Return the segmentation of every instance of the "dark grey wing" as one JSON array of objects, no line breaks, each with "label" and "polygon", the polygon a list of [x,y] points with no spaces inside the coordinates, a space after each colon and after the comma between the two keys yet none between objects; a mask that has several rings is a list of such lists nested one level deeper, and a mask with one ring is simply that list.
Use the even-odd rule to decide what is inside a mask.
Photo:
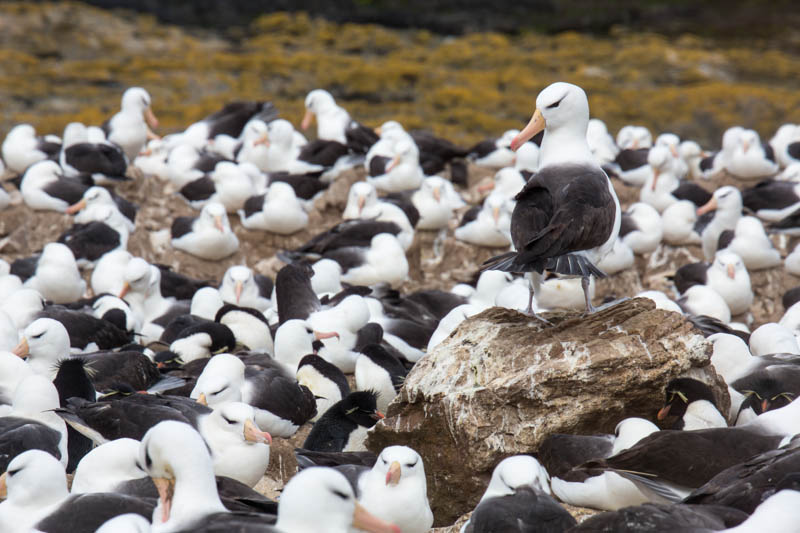
[{"label": "dark grey wing", "polygon": [[267,123],[278,116],[277,110],[271,102],[244,101],[235,101],[227,104],[220,110],[206,117],[203,121],[207,123],[209,127],[209,139],[212,139],[218,135],[225,134],[235,138],[239,137],[248,121],[257,115]]},{"label": "dark grey wing", "polygon": [[91,174],[98,173],[111,177],[124,177],[127,167],[125,157],[119,148],[105,143],[78,143],[67,148],[65,152],[66,162],[80,172]]},{"label": "dark grey wing", "polygon": [[315,466],[338,467],[336,466],[351,465],[368,469],[373,467],[377,460],[377,456],[374,452],[364,451],[338,452],[324,452],[308,450],[301,448],[296,448],[294,452],[298,465],[299,470]]},{"label": "dark grey wing", "polygon": [[229,159],[219,154],[203,151],[198,159],[195,163],[193,168],[204,173],[209,173],[214,171],[218,163],[224,161],[230,161]]},{"label": "dark grey wing", "polygon": [[742,191],[742,198],[743,206],[754,212],[764,209],[782,209],[794,205],[800,200],[794,192],[795,183],[786,181],[765,180],[752,187]]},{"label": "dark grey wing", "polygon": [[217,286],[216,281],[211,279],[201,280],[189,277],[173,270],[169,266],[161,264],[153,264],[159,269],[161,274],[160,288],[163,297],[173,297],[179,300],[191,300],[196,291],[205,287]]},{"label": "dark grey wing", "polygon": [[640,231],[640,229],[636,223],[633,217],[627,213],[623,213],[621,216],[621,223],[619,233],[619,237],[621,238],[634,231]]},{"label": "dark grey wing", "polygon": [[366,259],[366,254],[367,248],[352,246],[350,247],[338,248],[325,253],[322,258],[334,260],[341,266],[343,274],[349,271],[349,270],[363,265]]},{"label": "dark grey wing", "polygon": [[481,205],[476,205],[467,210],[463,215],[461,220],[458,227],[462,227],[476,220],[481,210]]},{"label": "dark grey wing", "polygon": [[76,224],[58,237],[57,242],[62,243],[69,247],[76,259],[85,259],[89,261],[95,261],[99,259],[106,253],[118,247],[121,242],[120,234],[115,230],[103,222],[93,221],[87,224]]},{"label": "dark grey wing", "polygon": [[66,531],[73,533],[91,533],[95,531],[105,522],[118,515],[129,513],[135,513],[149,520],[156,505],[156,499],[144,499],[112,493],[88,493],[70,496],[63,504],[36,524],[35,529],[44,533],[60,533]]},{"label": "dark grey wing", "polygon": [[214,182],[211,178],[206,176],[192,181],[182,187],[179,192],[181,195],[189,201],[201,201],[209,199],[216,191],[216,188]]},{"label": "dark grey wing", "polygon": [[248,218],[257,213],[262,212],[264,200],[267,195],[263,194],[260,195],[255,195],[248,198],[245,202],[244,207],[245,217]]},{"label": "dark grey wing", "polygon": [[366,154],[371,146],[375,144],[380,139],[374,130],[356,121],[351,121],[345,131],[348,149],[356,154]]},{"label": "dark grey wing", "polygon": [[551,497],[535,490],[526,487],[516,489],[515,494],[487,499],[477,506],[470,520],[473,533],[511,532],[528,533],[558,533],[568,530],[577,523],[570,513]]},{"label": "dark grey wing", "polygon": [[68,178],[60,178],[44,186],[42,190],[50,196],[58,198],[66,202],[71,205],[77,203],[82,199],[84,194],[90,186],[76,179]]},{"label": "dark grey wing", "polygon": [[682,181],[678,187],[678,188],[672,191],[672,195],[679,200],[688,200],[699,207],[706,204],[712,198],[712,193],[711,193],[702,187],[690,181]]},{"label": "dark grey wing", "polygon": [[102,350],[121,347],[131,342],[132,338],[128,333],[109,322],[86,313],[67,309],[53,304],[37,314],[37,318],[50,318],[58,321],[63,324],[69,334],[71,346],[82,349],[93,342]]},{"label": "dark grey wing", "polygon": [[310,200],[320,192],[326,190],[330,184],[319,180],[319,173],[313,174],[300,174],[278,173],[271,173],[269,177],[269,183],[281,181],[289,184],[293,189],[297,197],[304,200]]},{"label": "dark grey wing", "polygon": [[282,325],[286,321],[293,319],[305,320],[314,312],[322,308],[319,300],[311,285],[311,267],[304,264],[295,264],[291,263],[281,268],[276,277],[275,284],[279,321]]},{"label": "dark grey wing", "polygon": [[648,503],[643,505],[627,507],[617,511],[601,513],[588,518],[570,531],[575,533],[584,532],[606,532],[626,531],[630,532],[671,531],[692,532],[701,533],[725,529],[737,526],[747,518],[747,514],[736,509],[715,505],[673,505]]},{"label": "dark grey wing", "polygon": [[371,158],[369,162],[368,173],[370,177],[374,177],[381,176],[385,174],[387,165],[391,162],[391,158],[386,156],[376,155]]},{"label": "dark grey wing", "polygon": [[190,217],[184,216],[175,218],[171,226],[171,239],[177,239],[191,232],[193,227],[194,222],[197,220],[197,217]]},{"label": "dark grey wing", "polygon": [[649,152],[649,148],[633,149],[629,149],[621,150],[616,157],[615,161],[619,166],[622,171],[628,171],[647,165],[647,157]]},{"label": "dark grey wing", "polygon": [[680,294],[684,293],[690,288],[695,285],[705,285],[707,282],[707,272],[710,265],[704,262],[699,262],[681,266],[676,271],[673,280]]},{"label": "dark grey wing", "polygon": [[318,139],[310,142],[301,149],[298,159],[307,163],[327,167],[333,166],[340,157],[348,154],[348,147],[345,145],[336,141],[322,140]]},{"label": "dark grey wing", "polygon": [[41,254],[36,254],[30,257],[15,259],[10,266],[10,274],[18,276],[20,280],[24,282],[35,275],[36,270]]},{"label": "dark grey wing", "polygon": [[382,200],[397,206],[402,210],[408,219],[412,227],[416,227],[417,224],[420,218],[419,212],[412,202],[410,193],[390,193],[383,197]]},{"label": "dark grey wing", "polygon": [[59,445],[61,438],[61,433],[43,424],[29,419],[8,416],[0,418],[0,471],[5,472],[10,462],[18,455],[30,449],[38,449],[49,453],[58,459],[62,458],[59,449]]},{"label": "dark grey wing", "polygon": [[612,452],[614,435],[598,435],[594,436],[563,434],[550,434],[542,443],[537,451],[537,457],[550,475],[564,479],[568,472],[575,467],[591,460],[608,457]]},{"label": "dark grey wing", "polygon": [[316,401],[313,394],[307,387],[300,385],[294,377],[288,376],[278,371],[261,371],[251,372],[249,369],[246,373],[246,378],[252,385],[253,395],[248,402],[255,407],[266,410],[298,426],[302,425],[316,415]]},{"label": "dark grey wing", "polygon": [[468,149],[468,155],[476,159],[479,159],[485,157],[497,149],[497,144],[496,146],[497,139],[489,139],[480,142],[474,145]]},{"label": "dark grey wing", "polygon": [[138,206],[110,190],[112,198],[120,212],[127,218],[132,222],[134,222],[138,210]]},{"label": "dark grey wing", "polygon": [[774,163],[776,162],[774,150],[770,144],[768,143],[762,143],[762,147],[764,151],[766,159]]}]

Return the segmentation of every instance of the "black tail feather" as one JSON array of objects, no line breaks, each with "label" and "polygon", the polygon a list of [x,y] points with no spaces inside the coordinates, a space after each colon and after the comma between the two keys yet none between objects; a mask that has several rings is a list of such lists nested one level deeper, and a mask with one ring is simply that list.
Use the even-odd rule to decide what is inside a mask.
[{"label": "black tail feather", "polygon": [[557,257],[539,260],[522,264],[518,262],[518,252],[508,252],[489,259],[483,263],[481,271],[490,270],[499,270],[509,272],[528,272],[535,271],[541,274],[545,270],[567,276],[604,278],[608,276],[584,257],[576,254],[565,254]]}]

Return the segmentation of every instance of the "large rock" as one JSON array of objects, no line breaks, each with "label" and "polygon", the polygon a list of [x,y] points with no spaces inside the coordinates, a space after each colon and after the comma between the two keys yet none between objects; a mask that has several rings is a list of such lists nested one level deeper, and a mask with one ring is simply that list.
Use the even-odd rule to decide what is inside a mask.
[{"label": "large rock", "polygon": [[631,299],[581,319],[575,315],[548,315],[554,325],[548,327],[516,311],[494,307],[469,319],[412,369],[398,398],[389,407],[387,417],[369,435],[368,448],[376,452],[390,444],[406,444],[416,449],[425,460],[431,504],[438,526],[449,525],[475,505],[486,486],[494,466],[507,455],[535,451],[546,436],[552,433],[594,434],[612,432],[620,420],[631,415],[651,418],[663,403],[664,388],[668,381],[687,372],[714,385],[724,413],[729,403],[726,389],[709,364],[711,345],[679,314],[656,309],[649,299]]}]

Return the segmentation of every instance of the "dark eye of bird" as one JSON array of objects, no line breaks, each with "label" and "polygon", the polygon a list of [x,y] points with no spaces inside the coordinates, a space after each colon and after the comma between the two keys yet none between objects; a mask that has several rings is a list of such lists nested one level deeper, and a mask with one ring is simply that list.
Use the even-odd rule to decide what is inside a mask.
[{"label": "dark eye of bird", "polygon": [[223,387],[219,390],[215,392],[209,394],[214,395],[215,395],[219,394],[228,388],[226,385],[225,387]]},{"label": "dark eye of bird", "polygon": [[410,468],[413,468],[417,463],[417,461],[412,462],[414,463],[406,463],[405,467],[406,466]]},{"label": "dark eye of bird", "polygon": [[337,496],[344,500],[348,500],[349,498],[347,494],[343,492],[336,489],[332,489],[332,492]]},{"label": "dark eye of bird", "polygon": [[148,468],[151,467],[152,463],[152,460],[149,453],[149,450],[146,450],[145,459],[145,463]]},{"label": "dark eye of bird", "polygon": [[563,99],[563,96],[562,99],[561,99],[554,103],[546,107],[549,109],[557,108],[560,104]]},{"label": "dark eye of bird", "polygon": [[20,468],[18,469],[13,470],[9,470],[8,469],[7,474],[9,477],[14,475],[20,471],[22,469]]},{"label": "dark eye of bird", "polygon": [[41,333],[37,335],[32,335],[32,339],[37,339],[41,338],[44,334],[44,332]]},{"label": "dark eye of bird", "polygon": [[223,419],[229,424],[236,424],[236,422],[232,420],[229,419],[223,415]]}]

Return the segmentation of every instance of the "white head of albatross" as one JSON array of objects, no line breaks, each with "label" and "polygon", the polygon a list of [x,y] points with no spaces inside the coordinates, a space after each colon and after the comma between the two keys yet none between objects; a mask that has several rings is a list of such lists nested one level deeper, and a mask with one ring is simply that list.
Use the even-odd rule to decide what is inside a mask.
[{"label": "white head of albatross", "polygon": [[138,464],[151,478],[158,491],[159,501],[153,513],[153,532],[163,533],[182,530],[192,526],[206,515],[218,512],[227,512],[218,495],[213,469],[213,464],[206,444],[201,435],[186,423],[173,421],[164,421],[151,428],[142,439],[139,451]]},{"label": "white head of albatross", "polygon": [[[298,473],[288,483],[282,493],[278,509],[278,519],[276,526],[277,530],[298,533],[315,533],[323,530],[330,533],[344,533],[355,529],[377,533],[400,533],[400,528],[374,517],[357,502],[351,486],[344,476],[332,468],[312,467]],[[309,512],[310,506],[315,512]]]},{"label": "white head of albatross", "polygon": [[0,525],[3,531],[10,532],[30,531],[32,526],[62,503],[69,495],[64,467],[51,455],[36,448],[17,455],[8,465],[7,471],[0,476],[0,495],[8,498],[0,504]]},{"label": "white head of albatross", "polygon": [[586,140],[586,135],[589,119],[589,109],[588,100],[583,89],[575,85],[563,82],[556,82],[543,90],[538,96],[536,102],[536,110],[528,125],[512,140],[511,147],[515,151],[523,144],[544,129],[545,135],[542,141],[539,162],[540,168],[550,165],[562,163],[589,163],[597,165]]}]

